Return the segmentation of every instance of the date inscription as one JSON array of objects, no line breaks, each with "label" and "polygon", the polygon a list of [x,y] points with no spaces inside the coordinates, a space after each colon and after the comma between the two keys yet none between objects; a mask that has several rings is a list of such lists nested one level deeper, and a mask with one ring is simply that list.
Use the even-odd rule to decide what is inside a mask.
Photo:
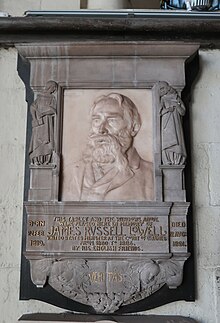
[{"label": "date inscription", "polygon": [[169,252],[168,220],[167,216],[103,216],[51,216],[44,217],[45,220],[33,218],[35,216],[29,216],[27,235],[27,250],[41,250],[59,252],[64,250],[67,252],[76,252],[97,253],[101,252],[112,253],[122,253],[126,252],[133,253],[137,252],[146,253],[165,251]]}]

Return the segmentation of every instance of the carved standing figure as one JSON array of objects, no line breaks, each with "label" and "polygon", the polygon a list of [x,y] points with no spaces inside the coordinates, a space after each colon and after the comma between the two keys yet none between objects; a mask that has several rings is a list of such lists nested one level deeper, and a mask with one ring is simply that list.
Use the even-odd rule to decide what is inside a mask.
[{"label": "carved standing figure", "polygon": [[164,165],[184,165],[186,158],[186,152],[183,133],[182,122],[181,118],[185,113],[185,107],[183,102],[179,96],[176,90],[171,87],[167,82],[159,82],[159,86],[161,107],[160,111],[161,119],[161,130],[162,152],[162,161]]},{"label": "carved standing figure", "polygon": [[57,91],[57,83],[53,81],[48,81],[43,92],[38,94],[36,99],[31,106],[30,110],[32,117],[32,136],[30,145],[29,150],[29,154],[32,165],[46,165],[51,163],[52,155],[55,148],[54,139],[54,118],[56,114],[56,99],[53,93]]}]

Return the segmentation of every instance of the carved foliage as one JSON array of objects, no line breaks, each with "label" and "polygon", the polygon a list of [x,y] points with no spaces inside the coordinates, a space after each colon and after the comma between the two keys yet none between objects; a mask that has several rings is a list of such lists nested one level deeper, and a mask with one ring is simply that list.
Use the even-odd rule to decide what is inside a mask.
[{"label": "carved foliage", "polygon": [[139,262],[129,261],[99,261],[101,262],[82,260],[66,260],[56,261],[48,260],[39,260],[31,261],[35,279],[34,283],[39,287],[43,287],[46,281],[46,276],[49,276],[49,284],[60,293],[71,299],[87,305],[93,306],[97,313],[113,313],[122,305],[127,305],[138,301],[149,296],[166,284],[171,288],[176,288],[182,283],[182,269],[184,261],[168,260],[148,260]]}]

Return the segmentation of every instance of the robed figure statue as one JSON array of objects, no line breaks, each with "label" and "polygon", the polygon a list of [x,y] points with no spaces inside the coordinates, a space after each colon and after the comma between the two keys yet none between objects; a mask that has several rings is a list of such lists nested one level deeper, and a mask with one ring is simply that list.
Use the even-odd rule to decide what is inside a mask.
[{"label": "robed figure statue", "polygon": [[29,150],[29,154],[32,165],[47,165],[51,163],[53,152],[55,148],[54,137],[54,118],[56,114],[56,99],[53,94],[57,89],[57,83],[53,81],[48,81],[45,88],[42,92],[38,94],[36,99],[31,106],[30,110],[32,117],[32,135]]},{"label": "robed figure statue", "polygon": [[183,132],[182,123],[182,117],[185,113],[185,108],[184,104],[176,90],[171,87],[167,82],[159,82],[160,96],[161,110],[160,108],[161,122],[161,135],[162,161],[164,165],[184,165],[186,158],[186,151]]}]

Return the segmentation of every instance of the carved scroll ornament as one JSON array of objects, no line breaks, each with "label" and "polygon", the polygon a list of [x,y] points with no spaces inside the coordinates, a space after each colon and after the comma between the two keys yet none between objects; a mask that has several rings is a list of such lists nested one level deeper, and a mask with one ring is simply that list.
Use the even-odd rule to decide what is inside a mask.
[{"label": "carved scroll ornament", "polygon": [[182,123],[182,118],[185,114],[185,108],[184,104],[176,90],[171,87],[167,82],[158,82],[160,99],[160,105],[161,127],[161,141],[162,157],[162,161],[163,165],[184,165],[187,156],[186,151],[183,132]]},{"label": "carved scroll ornament", "polygon": [[32,117],[32,135],[30,144],[29,149],[29,155],[31,164],[37,166],[50,164],[52,161],[52,156],[55,149],[54,130],[54,118],[56,114],[56,106],[57,104],[55,96],[53,95],[57,90],[57,83],[53,81],[48,81],[45,88],[42,92],[38,94],[36,100],[31,104],[30,110]]}]

